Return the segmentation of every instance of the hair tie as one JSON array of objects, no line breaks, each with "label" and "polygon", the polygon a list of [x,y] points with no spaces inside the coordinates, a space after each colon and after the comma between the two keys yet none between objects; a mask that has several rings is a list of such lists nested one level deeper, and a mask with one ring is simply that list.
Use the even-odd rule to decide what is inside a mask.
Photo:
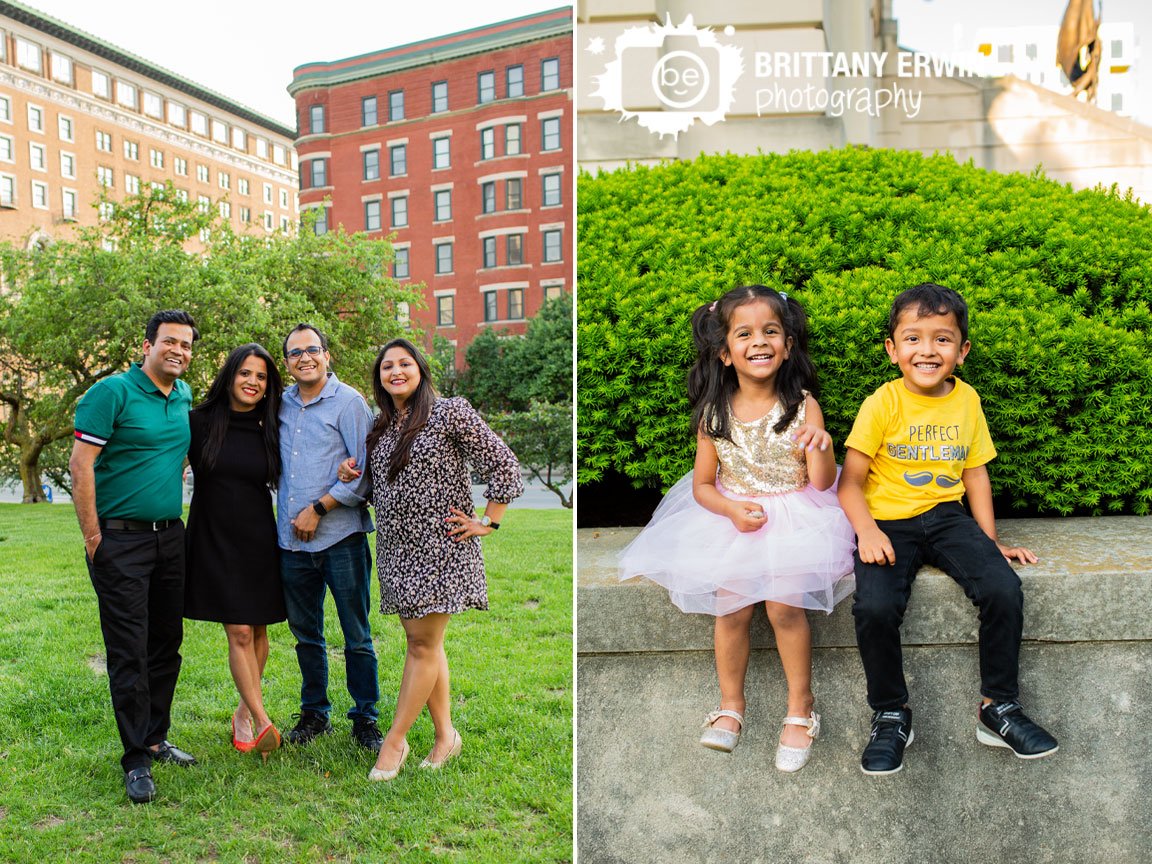
[{"label": "hair tie", "polygon": [[780,297],[785,301],[787,301],[788,297],[787,293],[783,291],[779,291],[781,292],[778,292]]},{"label": "hair tie", "polygon": [[714,313],[716,310],[717,302],[719,301],[714,301],[710,304],[709,309],[709,313]]}]

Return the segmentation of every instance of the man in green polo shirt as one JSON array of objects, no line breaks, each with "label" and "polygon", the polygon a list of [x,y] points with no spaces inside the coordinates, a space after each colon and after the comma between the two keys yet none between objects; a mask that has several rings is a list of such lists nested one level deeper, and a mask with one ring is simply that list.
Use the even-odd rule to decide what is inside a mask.
[{"label": "man in green polo shirt", "polygon": [[190,387],[178,378],[186,371],[198,332],[191,316],[179,309],[155,313],[146,325],[142,363],[94,384],[79,402],[75,416],[75,440],[70,462],[72,495],[82,531],[90,577],[97,594],[113,708],[124,752],[121,762],[129,799],[137,803],[149,802],[157,793],[150,769],[153,760],[191,766],[196,759],[166,741],[174,691],[180,667],[184,586],[184,529],[182,521],[182,467],[189,445]]}]

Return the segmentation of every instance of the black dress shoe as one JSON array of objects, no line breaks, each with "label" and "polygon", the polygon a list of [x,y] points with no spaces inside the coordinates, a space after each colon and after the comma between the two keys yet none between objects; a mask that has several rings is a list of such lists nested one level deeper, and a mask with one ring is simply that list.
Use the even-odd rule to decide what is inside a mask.
[{"label": "black dress shoe", "polygon": [[1019,703],[1013,701],[1004,703],[992,703],[982,706],[979,711],[979,718],[982,725],[977,727],[977,740],[989,746],[1009,748],[1021,759],[1035,759],[1044,757],[1056,752],[1059,748],[1056,739],[1045,730],[1025,715]]},{"label": "black dress shoe", "polygon": [[902,769],[903,755],[905,747],[912,743],[911,711],[908,707],[886,711],[876,711],[872,719],[870,739],[862,754],[861,767],[864,773],[870,775],[884,775],[896,773]]},{"label": "black dress shoe", "polygon": [[327,716],[318,713],[307,709],[303,709],[299,714],[293,716],[299,719],[295,726],[284,735],[290,743],[297,745],[304,745],[321,735],[331,734],[333,728]]},{"label": "black dress shoe", "polygon": [[147,803],[152,801],[156,794],[156,787],[148,767],[141,767],[125,772],[125,784],[128,797],[134,803]]},{"label": "black dress shoe", "polygon": [[352,736],[360,746],[378,753],[383,743],[383,735],[379,729],[375,720],[358,717],[353,720]]},{"label": "black dress shoe", "polygon": [[196,764],[197,760],[190,754],[176,747],[166,740],[160,743],[158,748],[152,751],[152,757],[155,762],[161,762],[175,764],[183,767],[187,767]]}]

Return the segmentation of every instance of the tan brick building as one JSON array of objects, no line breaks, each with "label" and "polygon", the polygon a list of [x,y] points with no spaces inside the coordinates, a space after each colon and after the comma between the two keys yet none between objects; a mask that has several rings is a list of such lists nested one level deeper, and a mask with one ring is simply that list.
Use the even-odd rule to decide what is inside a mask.
[{"label": "tan brick building", "polygon": [[57,234],[75,224],[94,224],[99,217],[95,205],[102,184],[115,201],[150,184],[171,180],[183,195],[216,206],[237,230],[248,224],[270,231],[295,230],[297,215],[294,131],[242,105],[85,32],[19,3],[0,1],[0,238],[28,239]]}]

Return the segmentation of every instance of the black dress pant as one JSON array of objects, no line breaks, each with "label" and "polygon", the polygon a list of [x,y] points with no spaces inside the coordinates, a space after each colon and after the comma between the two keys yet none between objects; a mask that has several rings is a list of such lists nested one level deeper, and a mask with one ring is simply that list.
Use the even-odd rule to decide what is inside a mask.
[{"label": "black dress pant", "polygon": [[907,704],[909,697],[903,670],[900,628],[917,571],[924,563],[939,567],[956,581],[979,611],[979,657],[982,695],[998,702],[1018,699],[1018,668],[1023,616],[1023,597],[1020,579],[992,541],[958,502],[948,502],[910,519],[876,522],[891,541],[897,559],[894,565],[865,563],[855,554],[856,591],[853,608],[857,641],[866,676],[868,701],[873,710],[891,710]]},{"label": "black dress pant", "polygon": [[124,752],[121,763],[125,771],[151,765],[150,745],[160,744],[167,736],[170,723],[170,711],[181,662],[180,648],[183,636],[184,560],[184,526],[178,522],[160,531],[102,530],[102,541],[87,566],[97,595],[113,709]]}]

